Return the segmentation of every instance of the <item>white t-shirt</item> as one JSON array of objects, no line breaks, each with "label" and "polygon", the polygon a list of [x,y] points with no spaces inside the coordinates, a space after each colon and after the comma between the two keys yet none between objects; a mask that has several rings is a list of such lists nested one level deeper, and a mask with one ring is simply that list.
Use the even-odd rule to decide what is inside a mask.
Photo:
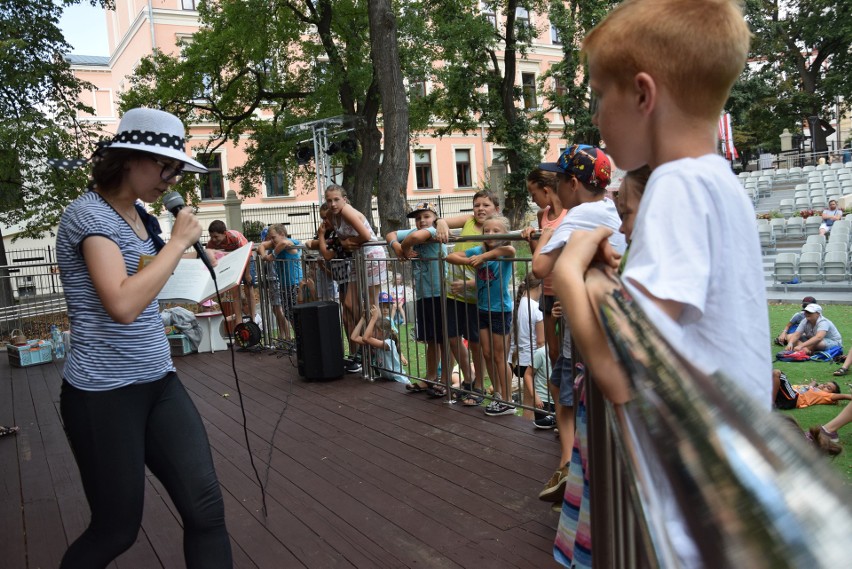
[{"label": "white t-shirt", "polygon": [[626,242],[623,234],[619,232],[621,221],[613,201],[608,198],[602,200],[580,204],[570,209],[547,243],[542,249],[542,253],[548,253],[556,249],[561,248],[566,244],[574,230],[581,230],[592,231],[601,225],[612,229],[613,233],[608,240],[616,252],[622,254],[626,248]]},{"label": "white t-shirt", "polygon": [[[715,155],[706,155],[696,159],[683,159],[664,164],[655,169],[648,183],[636,217],[630,250],[622,277],[629,290],[649,318],[672,345],[687,359],[706,373],[723,372],[768,411],[771,407],[771,357],[767,340],[770,336],[762,258],[753,207],[724,159]],[[678,322],[674,322],[636,288],[637,283],[657,298],[676,301],[685,305]]]},{"label": "white t-shirt", "polygon": [[[539,302],[525,296],[518,301],[517,320],[517,338],[518,364],[529,366],[532,362],[533,353],[537,348],[536,327],[537,323],[543,321],[543,314],[539,308]],[[512,348],[515,348],[515,342],[512,342]]]}]

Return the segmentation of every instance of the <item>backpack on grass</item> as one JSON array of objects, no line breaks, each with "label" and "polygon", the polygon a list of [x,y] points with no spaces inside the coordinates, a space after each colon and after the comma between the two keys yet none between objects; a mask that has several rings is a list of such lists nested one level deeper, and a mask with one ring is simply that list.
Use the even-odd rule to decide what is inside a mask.
[{"label": "backpack on grass", "polygon": [[803,351],[782,350],[776,354],[776,360],[784,362],[799,362],[810,361],[811,358],[809,354]]},{"label": "backpack on grass", "polygon": [[826,350],[818,352],[813,354],[810,359],[813,361],[830,362],[836,361],[836,357],[842,357],[843,353],[842,347],[838,346],[832,346]]}]

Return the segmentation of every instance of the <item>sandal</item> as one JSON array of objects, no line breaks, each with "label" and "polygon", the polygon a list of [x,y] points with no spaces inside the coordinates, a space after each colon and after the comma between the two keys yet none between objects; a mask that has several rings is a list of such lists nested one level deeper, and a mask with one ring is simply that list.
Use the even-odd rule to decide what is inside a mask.
[{"label": "sandal", "polygon": [[474,407],[480,406],[485,399],[483,395],[481,390],[477,389],[472,389],[473,393],[467,394],[462,398],[460,399],[463,406]]},{"label": "sandal", "polygon": [[406,384],[405,388],[408,393],[417,393],[424,392],[428,391],[429,387],[420,382],[413,382],[415,383]]},{"label": "sandal", "polygon": [[845,367],[841,367],[832,374],[835,376],[844,376],[848,374],[849,374],[849,369]]},{"label": "sandal", "polygon": [[453,392],[454,399],[458,401],[463,401],[466,397],[464,391],[468,391],[472,390],[472,384],[462,382],[458,387],[454,387]]},{"label": "sandal", "polygon": [[429,396],[433,398],[439,398],[447,396],[447,391],[444,386],[439,384],[430,385],[430,386],[426,388],[426,391]]},{"label": "sandal", "polygon": [[0,437],[3,437],[11,435],[15,435],[21,428],[17,426],[8,427],[4,426],[0,426]]}]

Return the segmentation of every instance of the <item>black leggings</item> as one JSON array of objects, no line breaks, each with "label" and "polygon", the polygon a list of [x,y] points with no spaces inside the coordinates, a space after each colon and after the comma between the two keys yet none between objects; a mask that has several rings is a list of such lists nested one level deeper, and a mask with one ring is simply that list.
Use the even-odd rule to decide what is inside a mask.
[{"label": "black leggings", "polygon": [[81,390],[63,381],[61,392],[60,408],[66,432],[80,472],[84,489],[91,511],[90,526],[70,546],[62,559],[61,568],[104,568],[115,558],[134,544],[142,521],[146,465],[164,486],[181,516],[184,528],[184,554],[188,568],[228,568],[232,566],[230,542],[225,523],[223,499],[215,472],[206,432],[196,408],[175,373],[170,373],[161,380],[107,391],[94,392]]}]

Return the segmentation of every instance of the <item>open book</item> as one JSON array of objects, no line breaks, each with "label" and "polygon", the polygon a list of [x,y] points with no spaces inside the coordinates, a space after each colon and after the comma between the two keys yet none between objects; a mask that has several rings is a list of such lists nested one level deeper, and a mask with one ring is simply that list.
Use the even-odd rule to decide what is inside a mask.
[{"label": "open book", "polygon": [[[162,301],[175,300],[185,300],[200,303],[216,295],[216,287],[208,270],[200,259],[181,259],[171,276],[159,294],[158,299]],[[243,275],[252,250],[252,242],[220,258],[218,264],[214,267],[219,291],[223,292],[240,284]],[[208,255],[213,252],[208,250]]]}]

